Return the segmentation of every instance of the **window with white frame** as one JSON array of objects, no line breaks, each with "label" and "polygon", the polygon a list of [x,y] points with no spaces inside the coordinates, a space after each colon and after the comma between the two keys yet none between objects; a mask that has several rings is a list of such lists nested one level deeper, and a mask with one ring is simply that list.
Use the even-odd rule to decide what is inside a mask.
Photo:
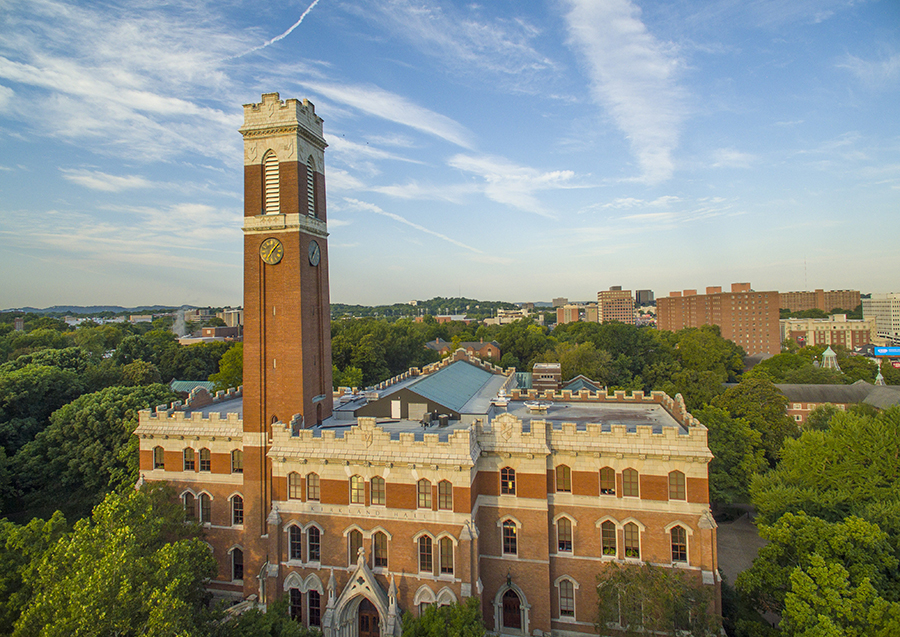
[{"label": "window with white frame", "polygon": [[431,573],[433,572],[433,546],[431,537],[425,535],[421,535],[418,540],[419,571]]},{"label": "window with white frame", "polygon": [[302,530],[293,524],[289,529],[289,559],[298,561],[302,560]]},{"label": "window with white frame", "polygon": [[561,618],[574,618],[575,614],[575,588],[572,581],[568,579],[563,579],[558,582],[559,600],[559,614]]},{"label": "window with white frame", "polygon": [[557,521],[557,546],[558,552],[571,553],[573,549],[573,529],[571,520],[565,517],[560,517]]},{"label": "window with white frame", "polygon": [[506,555],[517,555],[517,536],[518,530],[515,522],[511,520],[505,520],[502,524],[502,552]]}]

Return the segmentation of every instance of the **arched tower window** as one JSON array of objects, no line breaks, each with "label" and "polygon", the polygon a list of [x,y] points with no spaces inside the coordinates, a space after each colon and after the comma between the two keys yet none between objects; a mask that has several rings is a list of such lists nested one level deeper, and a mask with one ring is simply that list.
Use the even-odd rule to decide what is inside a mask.
[{"label": "arched tower window", "polygon": [[316,208],[316,203],[315,180],[314,176],[315,170],[315,165],[312,156],[309,156],[307,162],[307,188],[308,210],[308,216],[317,217]]},{"label": "arched tower window", "polygon": [[278,214],[280,210],[279,169],[278,159],[274,152],[270,150],[265,155],[263,159],[264,183],[264,214]]}]

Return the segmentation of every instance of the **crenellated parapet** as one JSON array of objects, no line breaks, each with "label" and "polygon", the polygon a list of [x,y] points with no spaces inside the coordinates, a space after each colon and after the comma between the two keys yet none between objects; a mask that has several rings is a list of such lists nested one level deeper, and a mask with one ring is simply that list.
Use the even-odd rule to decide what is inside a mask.
[{"label": "crenellated parapet", "polygon": [[375,418],[360,418],[357,425],[341,430],[341,437],[332,429],[311,430],[307,429],[292,430],[290,426],[277,423],[273,426],[273,437],[268,456],[287,461],[322,461],[326,463],[357,464],[432,465],[466,467],[475,466],[477,446],[473,444],[474,434],[472,428],[462,428],[440,433],[415,434],[411,432],[398,432],[393,434],[377,424]]},{"label": "crenellated parapet", "polygon": [[217,412],[205,414],[198,411],[192,412],[176,411],[157,408],[157,411],[143,410],[139,412],[139,423],[134,433],[140,438],[153,438],[157,437],[183,439],[188,439],[196,437],[205,439],[226,438],[230,440],[241,440],[243,433],[243,421],[238,413],[221,414]]}]

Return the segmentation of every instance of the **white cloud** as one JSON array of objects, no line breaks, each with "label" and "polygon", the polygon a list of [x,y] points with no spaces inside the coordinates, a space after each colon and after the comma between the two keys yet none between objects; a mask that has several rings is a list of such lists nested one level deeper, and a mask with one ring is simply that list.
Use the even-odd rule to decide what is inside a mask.
[{"label": "white cloud", "polygon": [[377,205],[350,198],[344,198],[344,202],[350,207],[346,209],[353,209],[371,212],[386,217],[403,224],[457,246],[477,254],[482,254],[481,250],[467,245],[448,236],[429,229],[416,223],[410,221],[399,215],[385,211]]},{"label": "white cloud", "polygon": [[394,185],[374,187],[371,190],[382,194],[401,199],[413,200],[417,199],[446,201],[454,203],[462,203],[466,196],[478,192],[475,187],[467,184],[457,185],[424,185],[413,181],[402,185]]},{"label": "white cloud", "polygon": [[393,160],[412,163],[421,164],[421,162],[386,151],[372,145],[354,142],[336,134],[326,136],[326,140],[333,154],[337,157],[343,159],[348,159],[362,157],[376,159]]},{"label": "white cloud", "polygon": [[677,83],[678,70],[682,64],[673,46],[659,41],[650,34],[640,18],[640,8],[627,0],[568,0],[570,10],[566,17],[571,44],[584,56],[590,78],[593,99],[610,113],[617,125],[627,137],[647,182],[656,183],[670,178],[675,170],[672,154],[678,143],[681,125],[687,114],[684,103],[684,93]]},{"label": "white cloud", "polygon": [[98,171],[67,169],[61,169],[65,179],[90,189],[106,192],[119,192],[130,189],[151,187],[153,183],[137,175],[121,176],[111,175]]},{"label": "white cloud", "polygon": [[900,54],[894,54],[880,60],[870,61],[851,55],[847,55],[843,62],[839,63],[836,67],[847,69],[868,87],[877,90],[893,85],[900,79]]},{"label": "white cloud", "polygon": [[749,168],[756,162],[757,158],[755,155],[738,151],[734,149],[718,149],[713,152],[713,160],[712,167],[719,167]]},{"label": "white cloud", "polygon": [[449,166],[480,176],[484,181],[483,189],[485,195],[492,200],[521,210],[552,218],[556,218],[539,201],[535,195],[536,191],[578,187],[570,184],[575,174],[572,170],[543,172],[531,168],[514,164],[502,158],[483,156],[470,156],[459,154],[452,157],[448,162]]},{"label": "white cloud", "polygon": [[415,104],[404,97],[373,86],[355,86],[306,81],[299,84],[330,99],[352,107],[371,115],[406,126],[437,137],[464,148],[473,148],[472,134],[463,126],[450,118]]},{"label": "white cloud", "polygon": [[332,167],[327,169],[326,178],[328,192],[332,192],[353,191],[363,189],[365,185],[358,178],[339,168]]},{"label": "white cloud", "polygon": [[0,84],[0,110],[6,110],[11,103],[13,99],[14,95],[14,91],[8,87]]}]

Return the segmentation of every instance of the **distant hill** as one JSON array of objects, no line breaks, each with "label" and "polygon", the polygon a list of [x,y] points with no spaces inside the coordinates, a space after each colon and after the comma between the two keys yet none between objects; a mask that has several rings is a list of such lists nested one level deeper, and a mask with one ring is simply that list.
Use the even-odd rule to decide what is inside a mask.
[{"label": "distant hill", "polygon": [[[111,312],[115,314],[126,313],[137,313],[147,311],[155,312],[158,311],[175,309],[175,306],[167,306],[157,305],[128,308],[120,306],[74,306],[58,305],[45,308],[24,307],[5,309],[1,312],[15,312],[45,314],[85,314],[92,315],[104,312]],[[195,306],[184,305],[179,307],[186,309],[195,309]]]}]

